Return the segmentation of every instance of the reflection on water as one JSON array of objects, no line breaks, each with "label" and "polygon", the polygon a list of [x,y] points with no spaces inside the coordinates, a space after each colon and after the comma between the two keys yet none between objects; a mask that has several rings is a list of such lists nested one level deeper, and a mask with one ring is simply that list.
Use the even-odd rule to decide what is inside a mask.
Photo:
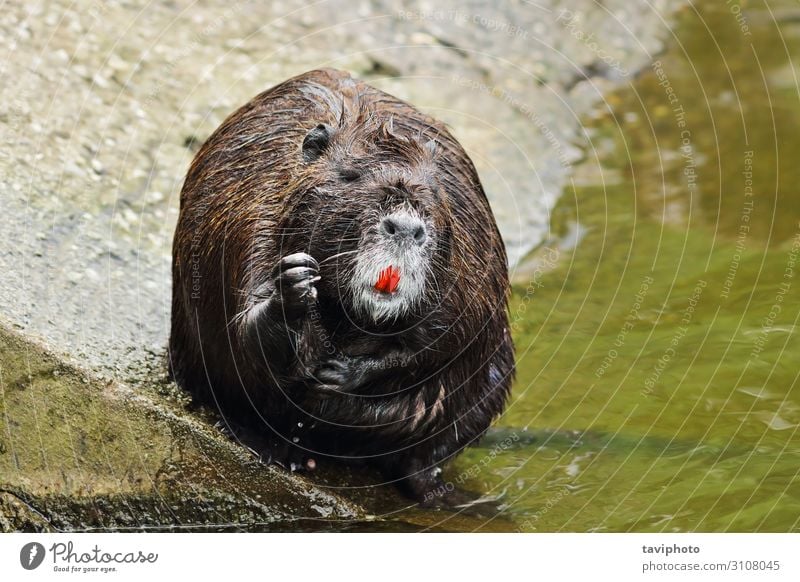
[{"label": "reflection on water", "polygon": [[670,49],[630,85],[611,97],[588,123],[594,147],[553,217],[554,231],[582,225],[585,236],[575,248],[562,251],[558,266],[543,273],[535,284],[517,286],[511,310],[518,350],[519,371],[512,403],[499,424],[505,439],[492,438],[462,456],[449,471],[452,476],[468,475],[464,487],[504,494],[506,513],[521,530],[615,531],[750,530],[781,531],[800,529],[800,388],[798,384],[800,332],[800,106],[798,82],[800,63],[800,7],[794,2],[745,3],[741,14],[728,3],[707,1],[686,7],[677,18]]},{"label": "reflection on water", "polygon": [[[797,65],[789,59],[800,57],[797,51],[800,23],[796,12],[779,11],[774,21],[767,9],[752,8],[743,16],[749,23],[745,37],[726,7],[710,5],[697,13],[688,8],[680,19],[675,46],[669,54],[656,60],[649,73],[639,80],[635,91],[621,93],[613,104],[615,111],[624,111],[618,131],[624,132],[633,155],[620,166],[635,179],[641,217],[659,218],[686,227],[689,220],[705,224],[713,232],[734,239],[745,231],[750,245],[779,244],[795,235],[800,208],[795,184],[800,180],[800,166],[796,162],[800,146],[800,116],[798,110]],[[781,3],[769,2],[776,10]]]}]

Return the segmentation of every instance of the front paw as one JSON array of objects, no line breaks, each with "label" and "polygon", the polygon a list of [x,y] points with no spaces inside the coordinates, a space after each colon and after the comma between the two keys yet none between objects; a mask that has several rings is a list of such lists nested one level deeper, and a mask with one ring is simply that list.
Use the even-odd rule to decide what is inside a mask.
[{"label": "front paw", "polygon": [[275,266],[272,274],[276,304],[283,312],[283,316],[288,319],[296,319],[304,315],[317,299],[317,290],[314,284],[320,280],[318,262],[311,256],[302,252],[285,256]]},{"label": "front paw", "polygon": [[313,377],[319,384],[319,390],[326,393],[351,393],[355,391],[363,385],[365,374],[360,363],[356,358],[341,357],[328,359],[317,367],[313,372]]}]

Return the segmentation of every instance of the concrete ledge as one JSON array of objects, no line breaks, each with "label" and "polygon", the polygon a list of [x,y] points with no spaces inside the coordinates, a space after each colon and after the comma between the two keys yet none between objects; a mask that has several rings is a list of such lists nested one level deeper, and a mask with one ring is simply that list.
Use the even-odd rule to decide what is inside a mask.
[{"label": "concrete ledge", "polygon": [[263,527],[303,519],[326,520],[359,520],[365,513],[353,503],[317,487],[304,478],[261,463],[203,421],[170,409],[170,402],[160,402],[112,381],[100,382],[72,365],[66,364],[40,346],[0,326],[0,522],[2,531],[68,531],[102,529],[159,529]]}]

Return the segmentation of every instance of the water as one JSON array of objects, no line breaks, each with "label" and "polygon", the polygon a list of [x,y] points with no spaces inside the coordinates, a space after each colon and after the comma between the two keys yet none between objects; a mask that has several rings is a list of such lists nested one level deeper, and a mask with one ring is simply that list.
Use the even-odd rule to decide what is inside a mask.
[{"label": "water", "polygon": [[608,98],[585,123],[593,144],[552,216],[553,241],[581,226],[579,244],[540,249],[539,267],[516,285],[511,311],[517,345],[518,375],[510,405],[490,440],[463,455],[446,474],[467,488],[503,495],[504,516],[522,531],[795,531],[800,527],[800,390],[797,383],[800,358],[800,122],[800,6],[791,1],[750,2],[740,14],[738,4],[708,1],[685,7],[675,18],[668,51],[640,76]]}]

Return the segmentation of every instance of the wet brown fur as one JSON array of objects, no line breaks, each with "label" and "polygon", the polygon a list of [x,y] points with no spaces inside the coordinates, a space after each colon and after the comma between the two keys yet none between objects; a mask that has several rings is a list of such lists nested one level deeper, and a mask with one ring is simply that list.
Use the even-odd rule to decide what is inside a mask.
[{"label": "wet brown fur", "polygon": [[[303,73],[259,95],[228,118],[203,145],[191,165],[180,197],[181,210],[174,241],[172,324],[170,343],[171,370],[178,383],[229,417],[270,432],[277,461],[295,443],[307,457],[357,459],[377,465],[415,497],[423,498],[441,483],[436,467],[477,439],[504,408],[515,366],[507,316],[508,283],[505,251],[473,163],[442,124],[401,101],[333,69]],[[319,261],[357,243],[339,242],[401,195],[430,215],[437,241],[425,298],[418,312],[401,321],[378,323],[356,320],[348,308],[346,295],[347,255],[320,268],[318,311],[286,338],[259,344],[247,333],[247,314],[263,297],[259,294],[276,262],[289,253],[308,252]],[[313,367],[330,355],[331,348],[340,356],[371,358],[388,369],[361,394],[321,397],[313,391]],[[300,147],[309,131],[320,123],[335,128],[335,140],[322,159],[305,162]],[[379,200],[368,197],[374,189],[386,191]]]}]

